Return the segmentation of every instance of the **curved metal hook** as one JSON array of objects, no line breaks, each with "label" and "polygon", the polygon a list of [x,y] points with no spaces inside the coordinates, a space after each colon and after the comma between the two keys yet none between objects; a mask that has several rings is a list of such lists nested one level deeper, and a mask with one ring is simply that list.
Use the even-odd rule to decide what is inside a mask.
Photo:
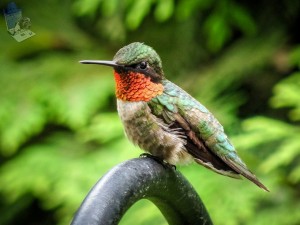
[{"label": "curved metal hook", "polygon": [[160,210],[170,225],[212,225],[212,222],[202,202],[190,183],[177,171],[171,168],[167,167],[148,157],[128,160],[118,165],[113,168],[99,180],[88,194],[78,210],[70,225],[81,225],[85,224],[94,225],[114,225],[118,224],[125,212],[136,202],[141,199],[147,199],[153,202]]}]

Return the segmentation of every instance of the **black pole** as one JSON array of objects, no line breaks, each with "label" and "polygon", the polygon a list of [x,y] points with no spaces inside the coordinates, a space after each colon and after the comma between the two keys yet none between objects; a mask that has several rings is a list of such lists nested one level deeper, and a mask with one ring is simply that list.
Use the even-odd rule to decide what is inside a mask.
[{"label": "black pole", "polygon": [[170,225],[212,225],[212,222],[202,202],[190,183],[176,170],[147,157],[128,160],[118,165],[113,168],[99,180],[88,194],[78,210],[70,225],[114,225],[118,224],[125,212],[136,202],[141,199],[147,199],[153,202],[160,210]]}]

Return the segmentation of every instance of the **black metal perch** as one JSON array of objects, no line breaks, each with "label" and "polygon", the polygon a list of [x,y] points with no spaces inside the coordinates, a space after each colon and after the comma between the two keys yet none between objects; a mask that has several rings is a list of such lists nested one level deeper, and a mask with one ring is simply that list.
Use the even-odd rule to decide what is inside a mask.
[{"label": "black metal perch", "polygon": [[125,212],[136,202],[142,199],[147,199],[154,203],[160,210],[170,225],[212,225],[212,222],[206,210],[204,205],[190,183],[185,179],[181,173],[148,157],[129,160],[118,165],[113,168],[99,180],[88,194],[78,210],[72,221],[71,225],[114,225],[118,224]]}]

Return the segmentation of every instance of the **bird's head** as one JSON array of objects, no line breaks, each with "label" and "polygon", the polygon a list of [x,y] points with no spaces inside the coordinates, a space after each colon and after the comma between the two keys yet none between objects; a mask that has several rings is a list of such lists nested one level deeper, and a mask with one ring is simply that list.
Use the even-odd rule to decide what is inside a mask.
[{"label": "bird's head", "polygon": [[148,101],[157,96],[158,95],[162,94],[163,90],[162,80],[164,79],[164,75],[162,67],[161,59],[154,49],[142,43],[134,42],[120,49],[115,55],[112,61],[98,60],[84,60],[79,62],[86,64],[95,64],[109,66],[113,67],[114,71],[115,78],[116,84],[116,94],[117,98],[127,101]]}]

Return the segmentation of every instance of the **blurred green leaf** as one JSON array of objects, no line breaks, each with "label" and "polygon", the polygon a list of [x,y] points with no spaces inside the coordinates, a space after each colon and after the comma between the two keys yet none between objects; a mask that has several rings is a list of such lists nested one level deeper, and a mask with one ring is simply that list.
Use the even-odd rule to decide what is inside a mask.
[{"label": "blurred green leaf", "polygon": [[154,15],[157,20],[157,21],[161,22],[165,21],[170,18],[173,14],[174,8],[174,0],[160,0],[157,5],[155,9]]},{"label": "blurred green leaf", "polygon": [[97,0],[89,0],[85,1],[81,0],[74,0],[72,7],[73,9],[74,14],[79,16],[90,15],[94,16],[97,10],[98,6],[101,1]]},{"label": "blurred green leaf", "polygon": [[300,120],[300,97],[299,93],[300,83],[300,73],[296,72],[276,85],[274,88],[274,96],[271,100],[271,104],[275,107],[277,108],[286,107],[292,107],[289,114],[291,120],[297,121]]},{"label": "blurred green leaf", "polygon": [[109,141],[110,141],[123,137],[123,127],[121,122],[117,114],[118,113],[103,113],[96,115],[91,122],[91,124],[85,127],[81,130],[79,131],[78,135],[84,142],[93,141],[100,142],[98,143],[104,144]]},{"label": "blurred green leaf", "polygon": [[297,67],[300,68],[300,47],[299,45],[295,47],[291,50],[291,52],[289,57],[290,59],[290,63],[293,65],[299,66]]},{"label": "blurred green leaf", "polygon": [[201,11],[206,9],[215,3],[211,0],[188,0],[181,0],[180,2],[179,0],[177,7],[175,8],[176,10],[176,15],[177,19],[181,21],[185,20],[194,15],[195,15],[198,10]]},{"label": "blurred green leaf", "polygon": [[231,36],[231,30],[228,23],[225,18],[221,13],[217,12],[215,13],[210,15],[204,24],[204,31],[207,35],[207,44],[211,51],[215,52],[219,50]]},{"label": "blurred green leaf", "polygon": [[236,4],[232,4],[230,9],[231,13],[230,12],[232,22],[233,24],[234,25],[245,34],[248,35],[253,35],[255,34],[257,30],[256,26],[255,21],[251,18],[246,9],[241,6]]},{"label": "blurred green leaf", "polygon": [[[103,1],[102,6],[102,11],[104,16],[111,16],[115,14],[113,13],[117,13],[118,5],[119,5],[119,1],[117,0],[111,0],[109,1]],[[99,2],[98,3],[99,5]]]},{"label": "blurred green leaf", "polygon": [[120,223],[120,225],[134,224],[151,224],[162,225],[166,225],[168,224],[156,206],[151,202],[147,200],[143,199],[133,205],[126,213],[122,219]]},{"label": "blurred green leaf", "polygon": [[150,11],[150,9],[152,5],[152,1],[150,0],[143,0],[139,1],[134,1],[134,2],[131,6],[126,16],[126,26],[130,29],[132,30],[137,29],[142,22],[144,18]]}]

